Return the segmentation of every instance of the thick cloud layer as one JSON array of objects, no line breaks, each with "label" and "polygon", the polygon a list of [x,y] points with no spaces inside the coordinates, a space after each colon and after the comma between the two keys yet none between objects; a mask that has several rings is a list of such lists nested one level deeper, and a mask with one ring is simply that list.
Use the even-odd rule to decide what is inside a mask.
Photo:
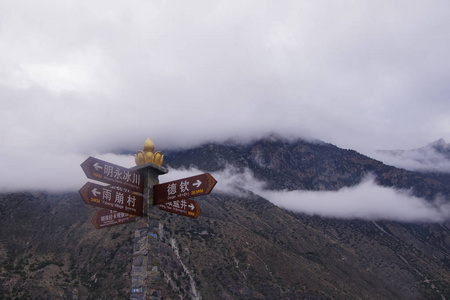
[{"label": "thick cloud layer", "polygon": [[450,173],[450,161],[447,157],[440,153],[436,153],[435,151],[429,151],[425,153],[409,152],[404,151],[400,154],[394,155],[387,153],[374,153],[373,157],[384,162],[385,164],[394,166],[408,170],[422,172]]},{"label": "thick cloud layer", "polygon": [[326,217],[353,219],[380,220],[392,220],[408,222],[441,222],[450,220],[450,203],[437,199],[431,204],[424,199],[418,198],[411,195],[406,191],[397,191],[390,188],[380,187],[371,179],[367,179],[359,185],[351,188],[344,188],[337,192],[327,191],[315,192],[295,191],[283,192],[263,191],[262,195],[278,206],[286,209],[311,215],[316,215]]},{"label": "thick cloud layer", "polygon": [[[76,166],[91,154],[139,150],[147,137],[152,137],[158,148],[188,147],[205,141],[258,137],[271,132],[319,139],[363,152],[370,149],[413,149],[440,138],[448,138],[450,127],[449,85],[450,61],[448,54],[450,47],[450,2],[446,1],[277,1],[141,1],[54,1],[4,0],[0,5],[0,141],[0,189],[16,186],[27,188],[38,186],[70,186]],[[15,175],[25,170],[34,173],[33,177]],[[61,174],[56,182],[48,183],[56,174]]]},{"label": "thick cloud layer", "polygon": [[423,172],[427,172],[450,173],[450,144],[448,144],[442,139],[441,139],[418,149],[409,150],[385,151],[375,151],[371,156],[382,161],[386,164],[392,165],[409,170]]}]

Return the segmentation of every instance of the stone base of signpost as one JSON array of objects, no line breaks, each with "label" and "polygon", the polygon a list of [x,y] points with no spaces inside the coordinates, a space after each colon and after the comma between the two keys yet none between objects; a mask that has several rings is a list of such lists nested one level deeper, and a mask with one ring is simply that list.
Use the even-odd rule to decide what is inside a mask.
[{"label": "stone base of signpost", "polygon": [[144,300],[147,293],[147,286],[146,282],[147,278],[148,252],[148,240],[147,236],[148,226],[147,221],[141,218],[136,224],[133,239],[133,255],[131,275],[132,279],[131,292],[131,300]]},{"label": "stone base of signpost", "polygon": [[131,295],[130,300],[157,300],[161,299],[162,278],[160,269],[159,254],[160,246],[159,219],[156,215],[153,204],[153,186],[159,183],[158,179],[158,175],[166,174],[169,170],[151,163],[147,163],[131,168],[144,175],[145,180],[144,197],[144,215],[136,224],[133,237],[133,257],[131,275],[132,280]]}]

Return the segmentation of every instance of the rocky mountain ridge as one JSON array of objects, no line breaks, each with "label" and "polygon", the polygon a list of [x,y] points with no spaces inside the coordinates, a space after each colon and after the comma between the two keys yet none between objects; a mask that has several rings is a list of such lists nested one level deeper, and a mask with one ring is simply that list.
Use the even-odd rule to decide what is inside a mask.
[{"label": "rocky mountain ridge", "polygon": [[216,171],[225,169],[229,164],[239,169],[249,168],[257,179],[267,183],[267,188],[271,190],[336,190],[358,184],[368,174],[374,174],[378,183],[382,186],[404,189],[412,189],[415,196],[431,199],[439,194],[450,195],[450,174],[434,173],[423,174],[393,167],[351,150],[342,149],[330,144],[319,141],[312,142],[299,139],[292,141],[278,137],[269,137],[247,144],[208,144],[192,149],[167,154],[168,165],[173,168],[184,168],[195,167],[201,170]]}]

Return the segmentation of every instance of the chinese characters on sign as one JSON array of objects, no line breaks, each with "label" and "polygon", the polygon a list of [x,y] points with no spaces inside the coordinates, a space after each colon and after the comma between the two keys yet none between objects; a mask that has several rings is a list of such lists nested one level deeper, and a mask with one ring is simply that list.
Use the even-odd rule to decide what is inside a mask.
[{"label": "chinese characters on sign", "polygon": [[168,199],[172,199],[177,196],[180,197],[188,197],[189,195],[189,182],[185,180],[179,183],[179,187],[176,182],[168,184],[167,191]]},{"label": "chinese characters on sign", "polygon": [[154,201],[153,205],[158,205],[178,200],[182,200],[187,198],[209,194],[217,182],[209,173],[199,175],[174,181],[156,185],[153,187],[154,195]]},{"label": "chinese characters on sign", "polygon": [[79,192],[86,203],[95,206],[105,208],[120,212],[129,213],[134,215],[143,216],[143,198],[142,196],[129,193],[114,189],[114,188],[102,186],[94,183],[88,182],[79,190]]},{"label": "chinese characters on sign", "polygon": [[[136,216],[143,216],[143,205],[144,197],[139,193],[143,193],[144,187],[144,177],[141,173],[104,161],[90,157],[80,165],[88,178],[110,184],[109,186],[104,186],[88,182],[78,191],[87,204],[103,208],[104,209],[96,212],[92,221],[96,228],[100,228],[134,221]],[[193,218],[197,218],[201,211],[199,206],[196,201],[188,198],[209,194],[217,182],[209,173],[203,174],[162,184],[153,185],[153,205],[160,205],[160,210],[166,211]]]},{"label": "chinese characters on sign", "polygon": [[144,188],[144,180],[143,176],[139,172],[133,171],[123,167],[104,161],[91,157],[90,157],[80,165],[88,178],[113,185],[118,186],[142,193]]},{"label": "chinese characters on sign", "polygon": [[196,219],[199,215],[201,212],[200,208],[198,204],[195,200],[189,199],[184,199],[180,200],[177,200],[172,202],[168,202],[164,204],[159,205],[159,209],[165,211],[189,217]]},{"label": "chinese characters on sign", "polygon": [[95,227],[98,229],[111,226],[132,222],[136,220],[136,216],[127,213],[114,211],[115,210],[103,209],[98,209],[91,220]]}]

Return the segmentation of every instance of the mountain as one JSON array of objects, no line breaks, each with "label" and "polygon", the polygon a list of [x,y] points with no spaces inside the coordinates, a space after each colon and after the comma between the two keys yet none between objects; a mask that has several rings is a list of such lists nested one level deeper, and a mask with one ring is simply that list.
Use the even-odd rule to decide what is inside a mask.
[{"label": "mountain", "polygon": [[[197,198],[202,210],[201,215],[195,220],[157,211],[161,229],[160,262],[166,284],[161,292],[164,299],[450,299],[450,222],[438,223],[406,223],[387,221],[334,219],[293,213],[282,209],[251,191],[230,195],[213,191],[210,195]],[[0,194],[0,299],[129,299],[131,280],[130,280],[133,223],[98,230],[94,229],[90,221],[95,209],[84,204],[77,193],[55,194],[41,193]],[[249,143],[208,144],[192,149],[167,152],[165,160],[171,168],[195,168],[210,172],[219,171],[231,166],[237,170],[250,169],[257,179],[267,183],[266,187],[275,190],[334,190],[358,184],[367,173],[373,174],[380,185],[391,187],[412,189],[413,194],[432,200],[436,195],[449,195],[448,176],[444,174],[427,174],[408,171],[389,166],[351,150],[345,150],[320,141],[287,140],[277,137],[270,137]]]},{"label": "mountain", "polygon": [[450,144],[446,143],[447,142],[443,139],[440,139],[422,148],[419,148],[418,151],[427,152],[429,148],[433,149],[436,153],[442,154],[446,159],[450,160]]},{"label": "mountain", "polygon": [[433,172],[450,173],[450,145],[443,138],[419,148],[410,150],[378,150],[379,158],[393,165],[411,170],[425,172]]},{"label": "mountain", "polygon": [[183,168],[196,167],[201,170],[216,171],[223,170],[229,165],[241,170],[246,168],[250,169],[256,178],[267,183],[267,188],[273,190],[336,190],[358,184],[368,174],[375,174],[378,185],[403,189],[412,189],[413,195],[430,199],[439,194],[450,195],[450,174],[424,174],[405,170],[386,165],[381,162],[360,154],[353,150],[345,150],[330,144],[319,141],[306,141],[301,139],[292,141],[275,136],[271,136],[248,144],[231,143],[225,144],[207,144],[194,149],[190,149],[167,154],[168,165],[173,168]]}]

